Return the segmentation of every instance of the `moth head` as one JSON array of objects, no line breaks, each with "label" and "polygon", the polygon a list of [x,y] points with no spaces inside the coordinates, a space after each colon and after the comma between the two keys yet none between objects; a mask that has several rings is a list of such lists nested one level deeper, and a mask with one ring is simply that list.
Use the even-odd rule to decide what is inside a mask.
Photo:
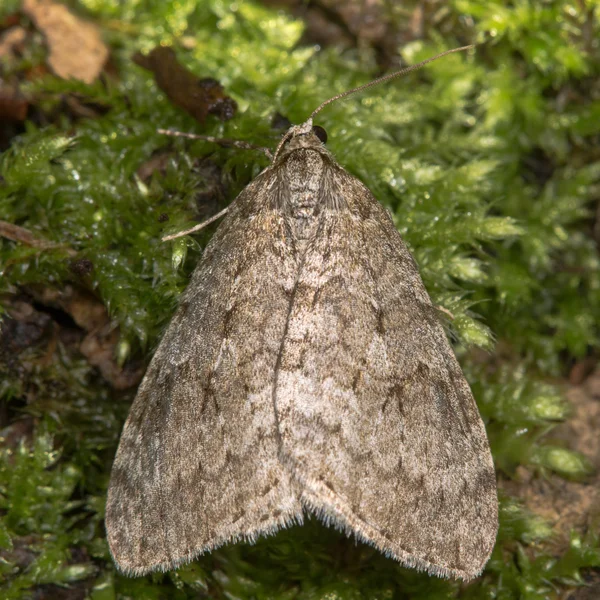
[{"label": "moth head", "polygon": [[313,125],[311,118],[301,125],[297,125],[290,127],[282,139],[276,151],[274,161],[288,153],[300,148],[310,148],[319,151],[326,151],[324,145],[327,140],[327,134],[324,128]]}]

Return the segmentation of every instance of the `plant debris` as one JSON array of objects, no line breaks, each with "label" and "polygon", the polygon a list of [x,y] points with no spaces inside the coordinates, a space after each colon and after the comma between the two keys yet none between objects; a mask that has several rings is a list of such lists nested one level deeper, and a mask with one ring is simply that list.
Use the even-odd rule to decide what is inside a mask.
[{"label": "plant debris", "polygon": [[[83,355],[91,366],[97,369],[114,390],[125,390],[136,386],[144,373],[141,363],[129,362],[121,367],[116,359],[116,349],[121,337],[119,326],[110,318],[104,305],[86,291],[68,285],[60,291],[49,287],[39,289],[35,286],[24,289],[24,293],[13,299],[6,298],[3,303],[10,318],[3,323],[0,335],[0,362],[21,373],[23,381],[27,380],[40,363],[48,364],[57,357],[57,341]],[[37,348],[35,360],[20,354],[33,347]]]},{"label": "plant debris", "polygon": [[135,63],[153,73],[158,86],[169,98],[176,105],[182,108],[200,123],[204,123],[208,115],[213,115],[223,121],[231,119],[235,115],[237,108],[236,101],[224,94],[224,88],[219,82],[211,78],[199,78],[179,63],[174,51],[171,47],[156,46],[147,56],[137,52],[132,59]]}]

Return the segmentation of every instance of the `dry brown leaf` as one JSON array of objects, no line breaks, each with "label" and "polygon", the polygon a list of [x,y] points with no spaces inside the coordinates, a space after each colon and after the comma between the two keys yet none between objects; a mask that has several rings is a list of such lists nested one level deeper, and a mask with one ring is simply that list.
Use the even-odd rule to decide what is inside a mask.
[{"label": "dry brown leaf", "polygon": [[43,32],[46,38],[49,50],[48,64],[55,74],[62,78],[67,79],[73,78],[91,84],[99,75],[108,57],[108,50],[102,40],[98,30],[94,25],[82,20],[73,14],[63,5],[47,0],[23,0],[22,9],[32,20],[38,29]]}]

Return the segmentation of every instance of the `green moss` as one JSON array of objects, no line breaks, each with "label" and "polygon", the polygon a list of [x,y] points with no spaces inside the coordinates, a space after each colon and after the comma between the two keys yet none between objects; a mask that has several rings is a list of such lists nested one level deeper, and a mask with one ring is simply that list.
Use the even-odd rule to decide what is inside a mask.
[{"label": "green moss", "polygon": [[[544,437],[569,411],[560,393],[543,378],[564,375],[568,364],[598,346],[600,315],[600,267],[597,249],[586,229],[599,191],[600,168],[595,147],[600,132],[599,55],[591,40],[599,38],[598,7],[592,3],[585,12],[578,3],[455,0],[448,7],[443,28],[428,30],[428,42],[414,42],[402,48],[402,57],[413,63],[458,43],[451,36],[487,41],[474,52],[449,56],[406,78],[325,108],[316,121],[329,131],[329,147],[343,166],[360,177],[391,211],[398,228],[414,252],[433,300],[453,313],[448,324],[487,425],[497,468],[507,478],[521,465],[578,479],[590,470],[580,454],[550,444]],[[47,76],[26,84],[25,90],[47,115],[60,114],[49,127],[28,127],[0,159],[0,217],[60,246],[44,251],[0,239],[0,293],[9,295],[28,286],[82,285],[100,298],[121,328],[118,361],[149,356],[211,232],[165,245],[160,236],[191,224],[202,210],[215,213],[219,207],[197,207],[196,191],[205,182],[193,159],[208,155],[223,170],[229,201],[268,163],[261,153],[221,149],[205,142],[166,138],[156,133],[158,126],[211,134],[275,147],[279,133],[269,126],[276,111],[299,123],[325,98],[371,79],[376,74],[375,53],[299,46],[303,23],[257,3],[220,0],[185,0],[178,2],[84,0],[69,4],[101,27],[118,76],[88,86]],[[566,553],[556,558],[545,544],[553,535],[549,525],[510,498],[502,498],[500,539],[484,576],[466,588],[405,569],[313,521],[255,544],[228,546],[176,572],[129,580],[116,574],[109,558],[102,524],[103,504],[112,458],[131,395],[119,396],[75,353],[60,344],[50,363],[36,360],[36,349],[28,349],[18,357],[30,365],[25,377],[18,369],[2,368],[0,394],[11,415],[30,415],[36,424],[30,441],[0,455],[0,546],[9,557],[0,562],[3,598],[33,597],[37,585],[84,583],[91,599],[192,597],[309,599],[398,598],[552,598],[558,586],[579,584],[583,567],[600,566],[598,537],[573,537]],[[225,123],[210,120],[204,128],[170,103],[145,71],[131,62],[131,54],[162,43],[174,43],[179,59],[199,76],[219,79],[241,108],[235,118]],[[512,364],[491,374],[471,360],[467,349],[475,345],[493,352],[496,337],[511,351]],[[96,118],[75,120],[58,108],[67,93],[103,109]],[[141,182],[136,170],[158,150],[170,150],[165,172]],[[41,37],[6,69],[15,73],[44,61]],[[94,263],[91,275],[79,279],[70,268],[73,251]],[[17,563],[15,549],[25,547],[33,554],[26,566]],[[11,14],[17,4],[7,3],[0,14]]]},{"label": "green moss", "polygon": [[[35,585],[51,583],[58,584],[67,584],[93,576],[96,570],[90,562],[76,562],[72,560],[71,549],[90,539],[85,528],[79,526],[85,518],[85,502],[73,499],[74,491],[81,477],[81,471],[73,463],[59,463],[60,453],[53,448],[52,438],[46,432],[38,431],[32,448],[28,449],[25,443],[21,443],[14,452],[4,448],[0,455],[0,482],[2,515],[2,546],[10,551],[0,567],[5,577],[10,577],[10,585],[3,588],[3,597],[9,599],[23,598],[24,591]],[[10,560],[13,555],[18,563],[18,553],[12,551],[18,547],[23,553],[31,552],[35,557],[24,572]],[[93,514],[91,520],[98,520]]]}]

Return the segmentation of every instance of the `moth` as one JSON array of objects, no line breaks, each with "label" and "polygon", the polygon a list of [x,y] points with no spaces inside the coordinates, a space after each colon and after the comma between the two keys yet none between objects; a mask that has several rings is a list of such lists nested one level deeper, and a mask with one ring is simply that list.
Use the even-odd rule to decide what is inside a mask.
[{"label": "moth", "polygon": [[308,512],[406,565],[438,576],[471,579],[481,572],[491,553],[497,532],[497,501],[494,469],[486,433],[475,402],[412,257],[388,213],[361,182],[343,169],[326,148],[323,130],[313,126],[313,117],[325,105],[366,85],[324,102],[303,125],[290,127],[278,147],[271,164],[239,194],[207,246],[146,373],[125,424],[112,471],[106,511],[106,526],[111,553],[118,567],[130,576],[169,570],[225,543],[255,539],[301,521]]}]

